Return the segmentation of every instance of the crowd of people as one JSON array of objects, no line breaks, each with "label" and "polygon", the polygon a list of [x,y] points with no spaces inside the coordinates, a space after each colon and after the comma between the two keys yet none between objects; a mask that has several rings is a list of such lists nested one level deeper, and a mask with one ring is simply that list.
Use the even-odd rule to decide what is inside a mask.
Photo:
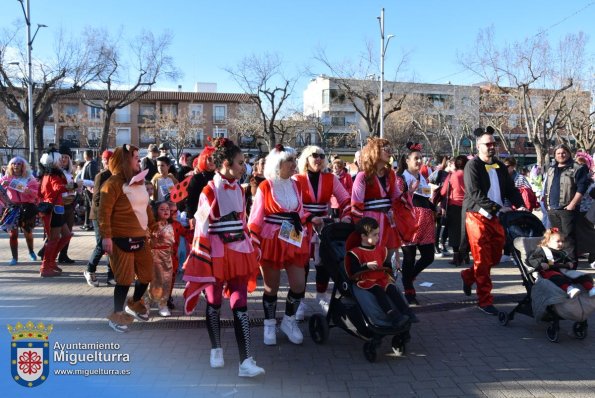
[{"label": "crowd of people", "polygon": [[[251,347],[247,294],[263,283],[264,345],[277,345],[277,307],[282,270],[287,274],[288,288],[280,330],[292,344],[301,344],[304,338],[298,321],[303,319],[307,276],[312,265],[316,270],[316,303],[326,312],[329,304],[329,274],[320,265],[319,236],[324,225],[334,222],[355,223],[355,245],[346,256],[346,271],[357,285],[370,291],[396,325],[419,321],[412,308],[419,305],[414,281],[438,257],[453,255],[450,264],[460,268],[464,294],[470,295],[475,284],[479,308],[488,315],[497,315],[492,296],[491,268],[509,258],[499,214],[511,211],[539,211],[548,230],[541,254],[533,258],[543,277],[552,278],[572,296],[578,294],[567,274],[552,270],[547,254],[554,250],[557,262],[575,270],[581,255],[588,255],[588,263],[595,269],[594,230],[595,168],[590,154],[579,152],[574,155],[565,144],[555,147],[553,164],[544,172],[536,166],[530,171],[518,170],[515,158],[498,159],[493,128],[475,129],[477,154],[428,160],[421,144],[408,143],[400,159],[393,159],[394,149],[388,139],[370,138],[351,164],[337,157],[333,159],[319,146],[307,146],[299,152],[279,143],[266,155],[253,159],[227,138],[216,139],[195,158],[189,152],[174,160],[166,144],[149,146],[147,156],[139,159],[139,148],[129,144],[102,152],[100,165],[91,151],[85,151],[83,161],[74,166],[70,149],[49,150],[41,156],[38,175],[34,176],[26,160],[17,156],[10,160],[0,180],[0,198],[4,206],[0,225],[10,236],[11,265],[18,264],[18,234],[23,233],[31,261],[37,261],[32,234],[37,222],[43,223],[44,238],[40,277],[59,277],[63,270],[57,265],[72,263],[67,253],[77,215],[83,220],[81,229],[95,232],[96,244],[83,275],[89,286],[98,287],[97,267],[103,255],[108,254],[107,284],[114,287],[114,307],[107,324],[118,332],[126,332],[133,320],[148,321],[153,307],[159,316],[168,317],[175,307],[172,295],[177,272],[183,265],[185,286],[183,312],[193,312],[201,295],[206,296],[206,326],[212,346],[209,364],[216,369],[225,365],[220,330],[222,297],[229,297],[240,360],[239,376],[254,377],[265,372],[254,360]],[[595,296],[592,280],[581,276],[579,281]],[[403,295],[396,285],[400,271]],[[135,288],[131,297],[127,297],[131,284]]]}]

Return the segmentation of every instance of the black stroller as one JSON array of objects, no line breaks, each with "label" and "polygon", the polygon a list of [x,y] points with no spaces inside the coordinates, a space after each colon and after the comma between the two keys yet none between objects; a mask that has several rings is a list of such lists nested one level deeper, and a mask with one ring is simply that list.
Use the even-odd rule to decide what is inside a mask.
[{"label": "black stroller", "polygon": [[[559,322],[564,319],[575,320],[572,331],[577,339],[584,339],[587,335],[588,324],[586,318],[591,313],[587,310],[587,304],[579,301],[566,298],[566,294],[551,282],[545,279],[537,278],[538,274],[526,261],[542,239],[545,229],[540,220],[530,212],[519,212],[506,212],[501,216],[500,220],[506,232],[507,244],[511,244],[513,248],[512,253],[513,259],[520,271],[527,294],[510,312],[500,312],[498,318],[501,325],[505,326],[514,319],[515,313],[520,313],[551,324],[546,331],[548,339],[556,343],[559,339]],[[570,305],[580,307],[578,316],[564,308]]]},{"label": "black stroller", "polygon": [[394,353],[399,356],[404,355],[405,345],[410,339],[409,331],[410,323],[399,329],[392,325],[392,321],[382,311],[371,293],[354,285],[346,274],[343,263],[346,252],[346,242],[349,236],[354,230],[354,225],[345,223],[335,223],[325,226],[320,236],[320,252],[321,264],[328,272],[334,283],[327,316],[319,313],[311,315],[309,322],[310,335],[315,343],[322,344],[329,338],[329,328],[338,326],[347,332],[366,341],[363,347],[365,358],[372,363],[377,359],[376,350],[385,336],[392,335],[392,348]]}]

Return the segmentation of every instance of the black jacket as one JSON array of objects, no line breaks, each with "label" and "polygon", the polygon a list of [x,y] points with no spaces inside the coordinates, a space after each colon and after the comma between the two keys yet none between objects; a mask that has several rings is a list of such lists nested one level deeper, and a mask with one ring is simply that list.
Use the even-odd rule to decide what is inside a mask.
[{"label": "black jacket", "polygon": [[[486,163],[481,160],[476,156],[466,164],[464,171],[465,195],[463,205],[463,211],[478,212],[482,208],[491,215],[496,215],[501,207],[498,203],[494,202],[488,198],[487,194],[490,188],[490,181],[488,173],[486,169]],[[499,182],[502,204],[506,198],[516,207],[523,207],[524,203],[521,195],[515,186],[512,178],[509,174],[505,165],[497,159],[493,162],[498,165],[497,172]]]},{"label": "black jacket", "polygon": [[186,199],[186,210],[188,218],[193,218],[196,212],[198,206],[198,202],[203,189],[214,176],[214,172],[205,171],[194,175],[190,180],[189,184],[187,188],[188,195]]}]

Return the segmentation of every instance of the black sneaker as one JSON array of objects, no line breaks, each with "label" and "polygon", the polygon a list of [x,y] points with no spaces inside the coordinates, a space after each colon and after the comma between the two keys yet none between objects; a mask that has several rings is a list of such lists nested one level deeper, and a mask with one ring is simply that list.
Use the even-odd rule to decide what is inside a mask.
[{"label": "black sneaker", "polygon": [[462,286],[463,291],[466,296],[471,296],[472,292],[472,285],[470,285],[466,284],[463,280],[463,288]]},{"label": "black sneaker", "polygon": [[58,258],[58,263],[63,264],[74,264],[76,261],[72,259],[67,256],[63,256]]},{"label": "black sneaker", "polygon": [[173,302],[173,299],[170,297],[167,302],[167,306],[169,310],[171,310],[175,309],[175,306]]},{"label": "black sneaker", "polygon": [[497,316],[499,312],[494,305],[488,305],[486,306],[479,306],[479,309],[488,315]]}]

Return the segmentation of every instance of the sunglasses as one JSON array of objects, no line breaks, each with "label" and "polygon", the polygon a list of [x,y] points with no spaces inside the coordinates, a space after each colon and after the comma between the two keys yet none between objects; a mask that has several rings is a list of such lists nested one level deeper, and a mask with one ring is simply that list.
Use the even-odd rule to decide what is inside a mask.
[{"label": "sunglasses", "polygon": [[310,155],[312,156],[310,157],[313,157],[315,159],[320,159],[324,160],[326,156],[325,154],[314,153]]},{"label": "sunglasses", "polygon": [[485,146],[490,148],[493,147],[495,147],[499,144],[495,143],[491,142],[493,143],[480,143],[484,145],[485,145]]}]

